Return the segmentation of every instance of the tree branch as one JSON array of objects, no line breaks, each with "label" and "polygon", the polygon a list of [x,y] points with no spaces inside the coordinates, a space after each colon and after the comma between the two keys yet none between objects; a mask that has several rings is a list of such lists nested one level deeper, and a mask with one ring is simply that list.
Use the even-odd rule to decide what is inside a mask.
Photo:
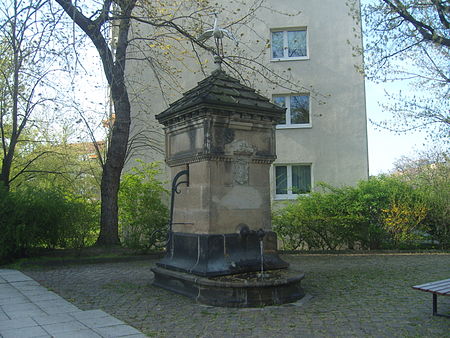
[{"label": "tree branch", "polygon": [[[55,0],[69,16],[86,34],[91,40],[99,53],[103,63],[103,68],[108,82],[111,86],[113,83],[113,76],[114,62],[112,54],[108,44],[100,31],[101,26],[96,25],[96,21],[88,18],[76,7],[73,5],[71,0]],[[103,23],[105,22],[99,19],[99,23]],[[98,17],[101,18],[103,13]],[[103,9],[105,9],[104,5]]]},{"label": "tree branch", "polygon": [[41,157],[48,154],[55,153],[57,153],[53,151],[45,151],[39,154],[27,163],[16,175],[9,180],[9,183],[11,183],[18,177],[25,172],[26,172],[28,167],[37,160]]},{"label": "tree branch", "polygon": [[446,38],[443,36],[438,34],[434,28],[422,22],[415,19],[408,11],[405,5],[399,0],[382,0],[405,20],[413,25],[418,31],[422,35],[423,39],[440,45],[445,46],[450,48],[450,39]]},{"label": "tree branch", "polygon": [[447,14],[448,16],[450,13],[450,6],[444,6],[440,0],[431,0],[431,2],[435,5],[439,18],[441,22],[445,28],[450,29],[450,24],[445,15]]}]

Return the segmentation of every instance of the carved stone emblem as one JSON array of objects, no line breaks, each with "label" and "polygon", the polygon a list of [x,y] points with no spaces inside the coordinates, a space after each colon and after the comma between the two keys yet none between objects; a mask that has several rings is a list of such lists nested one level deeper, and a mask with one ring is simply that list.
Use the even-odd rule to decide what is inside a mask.
[{"label": "carved stone emblem", "polygon": [[233,164],[233,181],[239,185],[243,185],[248,184],[249,178],[249,163],[247,160],[243,159],[237,159]]}]

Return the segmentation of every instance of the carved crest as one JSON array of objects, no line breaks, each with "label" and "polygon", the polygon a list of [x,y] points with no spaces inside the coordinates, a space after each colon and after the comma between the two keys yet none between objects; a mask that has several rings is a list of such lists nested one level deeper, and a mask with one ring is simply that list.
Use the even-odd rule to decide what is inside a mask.
[{"label": "carved crest", "polygon": [[237,159],[233,164],[233,181],[238,184],[243,185],[248,184],[249,178],[249,163],[247,160],[243,159]]}]

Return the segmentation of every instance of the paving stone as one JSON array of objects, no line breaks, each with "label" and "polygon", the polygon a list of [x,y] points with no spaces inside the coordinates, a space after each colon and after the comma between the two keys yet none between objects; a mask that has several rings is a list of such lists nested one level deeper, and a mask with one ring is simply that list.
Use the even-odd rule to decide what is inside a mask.
[{"label": "paving stone", "polygon": [[79,320],[87,319],[100,318],[105,317],[109,317],[110,315],[105,312],[101,310],[95,309],[97,310],[92,310],[82,311],[70,313],[71,316]]},{"label": "paving stone", "polygon": [[13,294],[19,294],[21,293],[9,284],[3,284],[5,285],[0,285],[0,298],[5,298],[10,296]]},{"label": "paving stone", "polygon": [[95,331],[103,337],[107,338],[120,337],[128,336],[132,335],[141,334],[141,332],[130,326],[126,325],[113,325],[115,326],[111,326],[96,328],[93,330]]},{"label": "paving stone", "polygon": [[[64,299],[53,292],[49,291],[47,291],[45,292],[36,294],[32,294],[26,297],[29,301],[35,302],[42,301],[59,300],[63,301]],[[1,301],[0,303],[1,305]]]},{"label": "paving stone", "polygon": [[12,273],[8,273],[2,274],[2,280],[3,278],[6,282],[11,283],[23,282],[32,281],[32,279],[22,273],[10,272]]},{"label": "paving stone", "polygon": [[23,290],[36,287],[41,287],[39,283],[32,279],[24,275],[23,276],[23,280],[19,281],[10,282],[10,285],[19,290]]},{"label": "paving stone", "polygon": [[37,316],[46,315],[47,313],[41,310],[24,310],[12,311],[8,311],[7,309],[3,310],[5,311],[6,315],[12,319],[25,318],[23,317]]},{"label": "paving stone", "polygon": [[17,319],[4,320],[0,321],[0,331],[3,330],[15,329],[19,328],[30,327],[38,326],[38,325],[32,318],[28,317],[25,318]]},{"label": "paving stone", "polygon": [[3,310],[0,310],[0,322],[5,320],[9,320],[10,319]]},{"label": "paving stone", "polygon": [[50,335],[55,336],[56,336],[61,333],[78,331],[82,330],[86,330],[87,328],[86,326],[79,322],[73,321],[69,322],[66,322],[42,325],[42,329],[43,327]]},{"label": "paving stone", "polygon": [[51,315],[35,316],[31,317],[34,321],[40,325],[56,324],[58,323],[73,322],[74,318],[68,314],[53,314],[55,315]]},{"label": "paving stone", "polygon": [[102,338],[102,336],[96,333],[89,329],[84,329],[86,330],[81,330],[71,331],[59,333],[57,334],[56,338]]},{"label": "paving stone", "polygon": [[48,291],[47,289],[37,284],[35,285],[31,284],[21,285],[17,285],[13,284],[13,285],[17,290],[25,295],[31,295],[39,293],[44,293]]},{"label": "paving stone", "polygon": [[35,305],[46,313],[49,314],[56,314],[69,313],[80,310],[77,307],[61,298],[62,299],[47,300],[43,300],[34,302]]},{"label": "paving stone", "polygon": [[13,304],[21,304],[30,303],[30,300],[26,297],[20,294],[15,296],[10,296],[7,298],[0,298],[0,306],[4,305]]},{"label": "paving stone", "polygon": [[62,307],[69,306],[73,307],[73,305],[64,299],[62,298],[58,298],[60,299],[42,300],[34,301],[34,305],[35,304],[41,308],[56,307]]},{"label": "paving stone", "polygon": [[0,310],[10,318],[12,319],[16,318],[27,317],[34,315],[41,315],[46,313],[40,308],[31,302],[25,303],[20,302],[17,304],[9,302],[0,306]]},{"label": "paving stone", "polygon": [[53,307],[53,306],[50,305],[42,308],[47,314],[56,314],[67,313],[71,313],[78,310],[77,307],[71,304],[65,304],[67,305],[62,305]]},{"label": "paving stone", "polygon": [[41,336],[49,336],[47,332],[39,326],[35,326],[31,327],[26,327],[11,329],[6,330],[0,329],[0,333],[3,338],[25,338]]},{"label": "paving stone", "polygon": [[26,303],[16,303],[18,304],[13,303],[5,305],[1,305],[4,310],[11,311],[26,311],[30,310],[31,311],[35,310],[39,310],[39,307],[36,305],[30,302]]},{"label": "paving stone", "polygon": [[113,317],[108,315],[109,316],[103,317],[91,318],[79,319],[79,321],[85,325],[90,328],[98,328],[117,325],[122,325],[126,324],[122,321]]}]

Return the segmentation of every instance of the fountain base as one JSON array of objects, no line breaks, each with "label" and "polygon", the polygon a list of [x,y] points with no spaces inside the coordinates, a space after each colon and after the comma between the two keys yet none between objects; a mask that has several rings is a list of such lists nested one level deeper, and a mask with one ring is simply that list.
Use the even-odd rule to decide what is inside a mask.
[{"label": "fountain base", "polygon": [[231,307],[258,307],[272,305],[279,305],[294,302],[302,298],[305,294],[301,286],[301,281],[304,277],[304,273],[288,269],[273,270],[265,271],[263,277],[257,272],[253,272],[222,276],[214,277],[202,277],[188,273],[158,267],[152,269],[155,275],[153,285],[178,293],[196,300],[199,303],[216,306]]}]

